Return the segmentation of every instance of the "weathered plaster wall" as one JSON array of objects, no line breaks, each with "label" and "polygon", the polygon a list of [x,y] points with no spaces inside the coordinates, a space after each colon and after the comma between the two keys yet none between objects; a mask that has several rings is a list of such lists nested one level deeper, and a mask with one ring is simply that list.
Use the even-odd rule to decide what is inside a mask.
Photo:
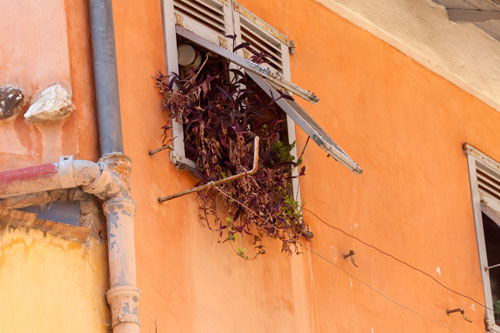
[{"label": "weathered plaster wall", "polygon": [[[0,171],[48,162],[58,161],[59,156],[71,154],[81,158],[94,159],[98,157],[92,71],[92,64],[89,29],[88,0],[69,1],[66,5],[64,0],[51,1],[46,3],[34,0],[22,0],[13,2],[5,1],[0,3],[0,31],[6,32],[0,35],[0,86],[14,84],[23,89],[27,103],[16,118],[0,121]],[[72,115],[64,120],[39,124],[30,124],[25,121],[23,115],[44,89],[58,82],[72,93],[74,110]]]},{"label": "weathered plaster wall", "polygon": [[457,23],[449,21],[445,8],[429,0],[380,0],[376,1],[342,0],[315,0],[351,22],[395,47],[424,66],[437,73],[483,101],[500,112],[500,43],[475,25],[471,23]]},{"label": "weathered plaster wall", "polygon": [[109,316],[104,294],[107,287],[107,245],[93,241],[88,245],[74,242],[33,229],[29,230],[8,228],[0,230],[0,331],[12,333],[37,332],[108,332],[107,321]]},{"label": "weathered plaster wall", "polygon": [[[61,155],[71,154],[78,158],[95,160],[98,156],[90,41],[88,7],[88,0],[67,1],[61,0],[50,1],[20,0],[18,1],[0,1],[0,86],[14,84],[23,89],[27,102],[16,118],[0,121],[0,171],[57,161]],[[86,245],[66,240],[52,234],[33,229],[28,231],[22,229],[4,228],[0,231],[0,332],[107,332],[108,309],[104,295],[107,289],[107,255],[106,246],[93,240]],[[55,83],[59,83],[72,93],[73,113],[64,120],[39,124],[32,124],[25,121],[24,114],[42,91]],[[16,225],[23,225],[20,219]]]}]

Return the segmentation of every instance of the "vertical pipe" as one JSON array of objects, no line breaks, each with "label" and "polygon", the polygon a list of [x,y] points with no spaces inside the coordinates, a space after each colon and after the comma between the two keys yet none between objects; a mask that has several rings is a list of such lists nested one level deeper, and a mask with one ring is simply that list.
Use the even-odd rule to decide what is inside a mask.
[{"label": "vertical pipe", "polygon": [[104,213],[107,219],[108,233],[108,250],[110,273],[110,289],[106,295],[111,308],[112,326],[114,333],[138,333],[140,329],[138,315],[138,305],[140,293],[136,286],[135,256],[134,241],[134,226],[135,202],[129,198],[125,197],[120,197],[107,200],[104,204]]},{"label": "vertical pipe", "polygon": [[115,43],[114,26],[111,0],[90,0],[90,10],[93,56],[94,71],[97,106],[101,155],[105,155],[116,152],[123,152],[123,145],[119,96]]},{"label": "vertical pipe", "polygon": [[[89,0],[90,4],[91,27],[93,52],[94,74],[96,93],[101,156],[101,161],[118,174],[123,184],[128,188],[128,177],[130,170],[130,163],[123,154],[123,145],[119,97],[115,42],[113,17],[111,0]],[[103,206],[107,221],[108,231],[108,249],[110,284],[110,289],[107,293],[107,299],[111,309],[113,333],[136,333],[140,331],[138,315],[138,304],[140,293],[136,286],[134,226],[135,203],[130,197],[128,192],[107,200]]]}]

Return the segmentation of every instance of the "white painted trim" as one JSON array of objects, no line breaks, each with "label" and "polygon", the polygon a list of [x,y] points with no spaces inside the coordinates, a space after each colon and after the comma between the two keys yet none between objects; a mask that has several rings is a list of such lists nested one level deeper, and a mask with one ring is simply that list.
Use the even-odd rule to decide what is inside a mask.
[{"label": "white painted trim", "polygon": [[[478,163],[481,165],[481,169],[485,169],[485,164],[480,162],[487,160],[491,163],[495,163],[497,168],[500,168],[500,164],[485,155],[469,145],[465,145],[464,149],[467,156],[469,172],[470,186],[473,210],[476,234],[480,263],[480,268],[483,284],[483,290],[485,298],[485,304],[487,308],[485,311],[485,318],[490,325],[486,329],[499,331],[500,328],[495,322],[493,310],[493,301],[489,273],[483,269],[488,265],[485,235],[484,235],[482,215],[483,209],[481,203],[482,199],[482,195],[478,185],[477,175]],[[495,173],[498,179],[500,180],[500,173],[495,172],[494,169],[490,169],[491,172]]]},{"label": "white painted trim", "polygon": [[[165,56],[166,64],[166,74],[169,75],[172,73],[179,73],[179,70],[177,54],[177,39],[175,27],[175,20],[174,9],[172,0],[162,0],[163,29],[164,35]],[[173,148],[170,152],[170,159],[176,166],[182,163],[186,163],[183,131],[182,124],[179,124],[176,120],[172,120],[172,124]]]},{"label": "white painted trim", "polygon": [[500,43],[478,27],[471,23],[460,23],[450,22],[445,8],[429,0],[414,0],[410,1],[392,0],[314,0],[344,18],[388,43],[429,69],[445,78],[500,112]]}]

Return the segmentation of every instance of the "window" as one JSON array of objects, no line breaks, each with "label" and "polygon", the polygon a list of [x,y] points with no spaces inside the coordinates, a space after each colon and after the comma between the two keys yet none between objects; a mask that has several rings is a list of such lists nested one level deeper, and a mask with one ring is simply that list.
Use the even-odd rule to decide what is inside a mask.
[{"label": "window", "polygon": [[469,145],[465,144],[464,149],[468,158],[469,172],[475,224],[481,269],[486,307],[486,321],[487,329],[500,332],[500,264],[500,230],[500,164]]},{"label": "window", "polygon": [[[291,83],[290,78],[289,54],[294,45],[287,37],[254,15],[238,3],[227,0],[163,0],[163,8],[164,32],[166,51],[167,74],[180,72],[177,57],[177,41],[181,38],[229,60],[237,66],[241,66],[263,91],[274,96],[278,95],[277,89],[287,90],[311,102],[315,102],[319,100],[314,94]],[[296,101],[280,100],[279,106],[287,115],[288,142],[295,142],[295,123],[301,127],[316,143],[330,155],[356,173],[362,173],[361,169],[326,133],[306,112]],[[195,168],[195,163],[186,156],[183,131],[182,125],[173,121],[173,149],[171,153],[171,159],[178,167],[191,169]],[[270,56],[270,63],[265,65],[259,65],[249,60],[253,53],[262,51]],[[241,49],[234,53],[228,50],[232,40],[225,36],[237,35],[236,44],[243,42],[249,42],[252,46],[247,49]],[[293,184],[294,197],[298,198],[298,179],[294,177]],[[297,152],[295,147],[291,154],[297,159]],[[298,170],[294,170],[293,174],[297,176]]]}]

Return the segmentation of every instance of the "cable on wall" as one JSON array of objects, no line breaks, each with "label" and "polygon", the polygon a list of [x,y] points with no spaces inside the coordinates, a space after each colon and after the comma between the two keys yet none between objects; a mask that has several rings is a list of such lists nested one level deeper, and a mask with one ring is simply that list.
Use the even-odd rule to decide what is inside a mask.
[{"label": "cable on wall", "polygon": [[445,289],[458,295],[468,299],[485,308],[490,310],[494,310],[482,303],[473,298],[455,290],[447,286],[428,273],[408,263],[403,260],[398,258],[393,255],[386,252],[380,249],[375,246],[368,243],[338,227],[332,225],[321,218],[315,213],[309,209],[301,206],[302,209],[308,212],[324,224],[329,227],[340,232],[349,237],[356,240],[364,245],[373,249],[384,255],[389,257],[394,260],[426,276],[431,279]]},{"label": "cable on wall", "polygon": [[[309,246],[304,246],[309,252],[319,257],[325,261],[329,263],[349,276],[353,279],[364,285],[376,293],[393,303],[423,318],[447,329],[453,332],[459,332],[452,328],[417,311],[401,303],[386,295],[377,289],[366,282],[360,279],[348,272],[348,271],[337,265],[326,257],[313,250]],[[264,220],[261,216],[244,204],[238,200],[231,196],[221,189],[218,186],[213,187],[217,190],[223,195],[231,199],[242,207],[246,209],[259,218]],[[357,237],[350,235],[341,229],[332,226],[332,227],[341,231],[365,244],[374,248],[378,250],[377,248],[362,241],[357,238]],[[454,292],[452,289],[447,287],[443,285],[447,289]],[[398,259],[389,254],[386,254],[396,259]],[[405,262],[401,260],[397,260],[403,263]],[[472,299],[470,297],[464,296],[464,297]],[[409,267],[413,268],[408,263]],[[460,293],[456,292],[457,294],[461,295]],[[481,303],[477,303],[483,306]],[[312,213],[309,209],[308,211]],[[387,253],[381,251],[385,254]],[[424,273],[426,272],[420,271]]]},{"label": "cable on wall", "polygon": [[319,257],[336,268],[340,270],[344,273],[350,277],[368,288],[379,295],[383,297],[389,301],[417,315],[425,319],[443,327],[453,332],[459,332],[452,328],[419,312],[401,303],[386,295],[377,289],[373,287],[364,281],[360,279],[353,275],[324,256],[314,251],[310,247],[304,246],[309,252]]}]

